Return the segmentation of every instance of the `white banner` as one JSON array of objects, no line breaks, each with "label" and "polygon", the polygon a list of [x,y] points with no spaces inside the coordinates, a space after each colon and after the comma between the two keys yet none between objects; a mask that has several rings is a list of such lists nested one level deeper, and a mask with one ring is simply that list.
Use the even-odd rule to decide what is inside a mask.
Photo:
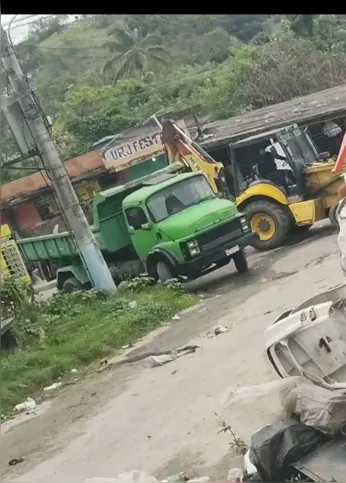
[{"label": "white banner", "polygon": [[[111,171],[119,171],[127,168],[132,165],[136,164],[142,160],[150,158],[156,154],[164,152],[164,147],[161,140],[161,129],[152,126],[145,128],[136,128],[126,131],[125,134],[114,140],[114,144],[106,149],[102,154],[103,161],[106,168]],[[180,120],[175,123],[186,132],[188,132],[184,120]]]}]

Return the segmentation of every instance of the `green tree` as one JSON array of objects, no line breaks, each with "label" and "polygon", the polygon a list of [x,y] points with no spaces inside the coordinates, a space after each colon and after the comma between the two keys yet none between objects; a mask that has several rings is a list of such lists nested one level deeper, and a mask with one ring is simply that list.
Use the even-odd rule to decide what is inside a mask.
[{"label": "green tree", "polygon": [[104,73],[108,73],[110,69],[113,71],[112,85],[121,78],[126,78],[137,75],[142,75],[160,65],[167,65],[169,57],[168,50],[160,44],[160,39],[155,35],[148,34],[144,37],[137,28],[130,30],[126,24],[122,25],[116,25],[110,29],[109,34],[112,39],[104,44],[112,52],[116,54],[104,65]]},{"label": "green tree", "polygon": [[286,16],[290,22],[290,26],[292,30],[296,35],[304,37],[311,37],[313,33],[314,23],[315,14],[291,14]]}]

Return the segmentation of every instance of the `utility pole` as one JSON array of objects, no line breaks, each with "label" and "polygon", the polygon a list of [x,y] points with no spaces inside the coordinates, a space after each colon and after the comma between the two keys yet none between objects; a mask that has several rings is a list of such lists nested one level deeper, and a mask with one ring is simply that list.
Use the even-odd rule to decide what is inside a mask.
[{"label": "utility pole", "polygon": [[117,292],[113,279],[78,200],[65,166],[60,157],[50,133],[46,125],[44,118],[21,69],[12,46],[4,30],[1,25],[1,61],[14,92],[17,96],[23,116],[28,125],[41,157],[47,170],[69,228],[73,235],[83,263],[94,287],[111,292]]}]

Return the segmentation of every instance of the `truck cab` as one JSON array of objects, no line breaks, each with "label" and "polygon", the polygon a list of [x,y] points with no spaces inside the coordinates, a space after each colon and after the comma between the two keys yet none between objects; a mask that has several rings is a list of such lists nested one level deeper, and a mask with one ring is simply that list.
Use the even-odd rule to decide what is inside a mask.
[{"label": "truck cab", "polygon": [[126,222],[133,245],[149,276],[162,282],[175,277],[193,279],[229,263],[232,258],[239,273],[247,271],[247,261],[243,250],[255,237],[244,215],[240,214],[232,201],[220,198],[215,192],[206,176],[200,172],[172,174],[155,177],[144,187],[123,199],[123,208]]}]

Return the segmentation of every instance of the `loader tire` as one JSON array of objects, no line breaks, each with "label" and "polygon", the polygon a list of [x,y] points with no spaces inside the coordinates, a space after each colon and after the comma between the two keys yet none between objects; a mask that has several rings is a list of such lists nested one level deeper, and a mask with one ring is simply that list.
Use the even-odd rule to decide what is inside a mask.
[{"label": "loader tire", "polygon": [[291,221],[291,216],[287,207],[279,205],[268,200],[257,200],[249,203],[242,211],[246,213],[253,232],[258,233],[259,237],[251,244],[254,248],[261,251],[274,249],[283,245],[288,237]]}]

